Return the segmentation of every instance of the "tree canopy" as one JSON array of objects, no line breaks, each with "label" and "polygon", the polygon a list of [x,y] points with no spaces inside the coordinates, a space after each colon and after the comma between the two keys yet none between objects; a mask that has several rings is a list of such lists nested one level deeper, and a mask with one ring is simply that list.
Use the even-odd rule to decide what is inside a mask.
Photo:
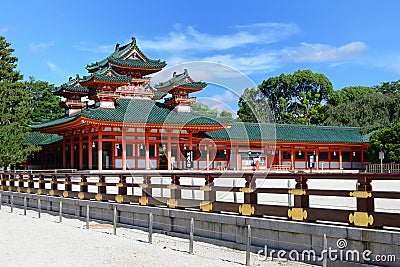
[{"label": "tree canopy", "polygon": [[260,89],[256,88],[246,88],[243,93],[239,99],[238,104],[239,108],[237,114],[240,120],[244,122],[269,122],[273,121],[273,119],[269,105],[263,94]]},{"label": "tree canopy", "polygon": [[202,103],[195,103],[190,105],[193,112],[198,114],[200,115],[204,115],[212,117],[216,117],[232,119],[233,118],[232,113],[228,112],[229,111],[224,110],[219,113],[217,109],[218,108],[211,108],[207,105]]},{"label": "tree canopy", "polygon": [[14,51],[4,37],[0,35],[0,166],[5,166],[25,162],[28,156],[33,152],[38,150],[39,148],[30,144],[23,143],[30,132],[31,114],[32,110],[29,106],[31,100],[31,96],[24,84],[20,81],[23,77],[16,69],[18,58],[11,55]]},{"label": "tree canopy", "polygon": [[379,128],[390,125],[390,123],[397,121],[400,117],[400,93],[381,93],[385,90],[380,90],[371,87],[355,86],[346,87],[341,90],[336,91],[332,93],[329,99],[325,116],[325,125],[353,126],[360,127],[363,133],[367,133]]},{"label": "tree canopy", "polygon": [[31,117],[33,121],[38,122],[50,119],[54,119],[63,115],[64,114],[63,110],[60,106],[61,99],[53,94],[52,91],[54,89],[54,85],[50,85],[50,84],[44,81],[36,81],[34,77],[29,77],[29,81],[25,82],[25,85],[32,96],[31,101],[30,107],[32,108],[32,112]]},{"label": "tree canopy", "polygon": [[396,162],[400,162],[400,121],[396,123],[393,123],[390,127],[384,128],[372,134],[370,138],[370,146],[367,151],[369,159],[373,162],[379,162],[379,152],[384,152],[384,158],[383,162],[387,163]]},{"label": "tree canopy", "polygon": [[[249,102],[260,103],[264,100],[270,108],[271,114],[277,123],[291,123],[314,124],[322,124],[324,119],[325,105],[329,96],[333,91],[332,83],[324,74],[314,73],[310,70],[299,70],[291,74],[282,74],[276,77],[272,77],[262,82],[259,87],[261,93],[246,91],[247,95],[243,95],[239,101],[239,108],[238,115],[242,121],[251,121],[253,116],[249,111],[249,106],[253,105]],[[245,106],[245,102],[250,103],[250,105]],[[264,106],[263,102],[260,106]]]}]

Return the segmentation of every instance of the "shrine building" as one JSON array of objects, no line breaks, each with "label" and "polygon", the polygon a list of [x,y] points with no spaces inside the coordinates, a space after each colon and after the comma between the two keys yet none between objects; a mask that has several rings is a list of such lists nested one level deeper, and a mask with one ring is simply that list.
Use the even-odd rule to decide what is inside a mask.
[{"label": "shrine building", "polygon": [[152,86],[150,75],[160,71],[167,65],[164,61],[149,59],[138,46],[134,37],[131,42],[122,46],[117,44],[113,53],[106,58],[87,66],[88,76],[71,78],[65,83],[55,89],[54,93],[64,99],[65,115],[57,119],[33,124],[29,142],[42,146],[42,150],[27,161],[28,168],[39,169],[117,170],[156,169],[180,169],[283,170],[305,170],[311,167],[321,170],[363,169],[367,161],[365,152],[369,145],[369,135],[362,136],[358,127],[319,126],[264,123],[246,123],[196,114],[190,107],[197,99],[190,94],[206,89],[208,83],[193,80],[185,68],[182,73],[174,73],[170,79]]}]

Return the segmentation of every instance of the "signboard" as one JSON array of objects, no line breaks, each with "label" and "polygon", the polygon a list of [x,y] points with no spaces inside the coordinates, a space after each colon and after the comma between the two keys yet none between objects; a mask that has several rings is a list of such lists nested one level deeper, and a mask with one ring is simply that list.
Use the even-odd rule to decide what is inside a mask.
[{"label": "signboard", "polygon": [[382,160],[384,159],[384,152],[379,152],[379,159]]},{"label": "signboard", "polygon": [[309,155],[309,168],[314,168],[315,166],[314,155]]},{"label": "signboard", "polygon": [[185,159],[186,157],[185,163],[185,167],[188,168],[193,168],[194,151],[192,150],[185,150],[184,153]]}]

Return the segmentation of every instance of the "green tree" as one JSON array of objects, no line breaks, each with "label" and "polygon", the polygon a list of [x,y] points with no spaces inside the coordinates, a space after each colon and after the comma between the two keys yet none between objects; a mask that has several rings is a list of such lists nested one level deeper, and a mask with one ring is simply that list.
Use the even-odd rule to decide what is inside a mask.
[{"label": "green tree", "polygon": [[270,107],[276,122],[281,123],[321,124],[324,120],[325,106],[330,94],[333,92],[333,87],[329,79],[324,74],[314,73],[310,70],[299,70],[291,74],[282,74],[276,77],[272,77],[263,81],[259,87]]},{"label": "green tree", "polygon": [[14,51],[4,37],[0,35],[0,166],[7,166],[11,164],[15,164],[25,162],[28,156],[33,152],[40,149],[37,147],[23,142],[27,137],[30,131],[31,115],[31,110],[29,106],[31,96],[22,82],[20,81],[23,77],[16,69],[18,58],[11,55]]},{"label": "green tree", "polygon": [[351,86],[335,92],[330,96],[327,107],[324,124],[327,125],[352,126],[361,127],[363,133],[367,133],[379,128],[390,125],[390,123],[397,121],[400,117],[400,94],[398,93],[383,94],[382,92],[371,87],[355,86]]},{"label": "green tree", "polygon": [[193,112],[198,114],[212,117],[217,117],[231,119],[233,118],[232,113],[228,112],[229,111],[224,110],[220,113],[217,112],[219,111],[215,108],[211,108],[207,105],[202,103],[195,103],[191,105],[191,108]]},{"label": "green tree", "polygon": [[205,115],[213,117],[216,117],[218,113],[218,110],[216,109],[211,109],[208,105],[201,103],[193,103],[191,106],[192,111],[200,115]]},{"label": "green tree", "polygon": [[240,120],[244,122],[258,122],[262,123],[269,122],[273,121],[273,119],[268,103],[265,98],[263,93],[259,89],[251,88],[246,88],[240,98],[239,97],[238,106],[239,108],[237,114]]},{"label": "green tree", "polygon": [[33,121],[38,122],[45,120],[58,118],[64,114],[63,110],[60,106],[60,98],[52,94],[52,90],[54,89],[54,85],[50,85],[49,83],[42,81],[36,81],[34,77],[29,77],[29,81],[25,82],[25,84],[30,92],[32,96],[31,104],[30,105],[32,109],[32,114],[31,116]]},{"label": "green tree", "polygon": [[232,113],[225,110],[223,110],[219,115],[219,117],[223,118],[232,119],[233,119],[233,117]]},{"label": "green tree", "polygon": [[393,93],[400,93],[400,80],[396,80],[398,81],[384,82],[379,85],[375,86],[374,85],[375,90],[384,94]]},{"label": "green tree", "polygon": [[400,162],[400,122],[396,122],[398,123],[393,123],[390,127],[384,128],[372,134],[370,140],[370,146],[367,151],[369,159],[373,162],[379,163],[379,153],[380,151],[384,152],[385,157],[383,161],[386,163],[396,162]]}]

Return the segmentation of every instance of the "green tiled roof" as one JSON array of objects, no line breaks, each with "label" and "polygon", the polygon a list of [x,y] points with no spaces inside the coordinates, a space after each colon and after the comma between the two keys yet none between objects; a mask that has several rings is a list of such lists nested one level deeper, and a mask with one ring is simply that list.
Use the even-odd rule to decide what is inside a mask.
[{"label": "green tiled roof", "polygon": [[362,138],[364,143],[369,143],[370,141],[370,139],[372,135],[373,134],[379,130],[375,130],[371,132],[363,135]]},{"label": "green tiled roof", "polygon": [[113,58],[114,57],[110,57],[109,60],[110,63],[113,63],[117,65],[133,67],[152,68],[162,68],[166,66],[166,65],[165,61],[155,60],[151,60],[146,62],[138,59],[125,59],[125,60]]},{"label": "green tiled roof", "polygon": [[193,82],[191,83],[184,83],[179,86],[183,86],[188,87],[201,88],[205,88],[203,87],[207,86],[207,83],[203,82]]},{"label": "green tiled roof", "polygon": [[156,100],[164,98],[168,93],[162,92],[156,90],[155,89],[153,93],[154,93],[153,99]]},{"label": "green tiled roof", "polygon": [[131,81],[132,78],[128,76],[123,75],[119,76],[110,76],[98,74],[94,74],[89,76],[85,76],[79,81],[83,83],[86,82],[87,82],[93,79],[101,80],[104,81],[109,82],[126,83],[130,81]]},{"label": "green tiled roof", "polygon": [[39,129],[57,125],[59,125],[71,122],[77,119],[78,118],[80,113],[74,113],[74,114],[70,116],[64,116],[54,120],[49,120],[40,122],[36,122],[32,123],[31,128],[34,129]]},{"label": "green tiled roof", "polygon": [[356,127],[325,126],[301,125],[296,125],[282,124],[276,126],[277,132],[277,139],[280,141],[290,141],[318,142],[349,143],[362,143],[362,136],[360,130],[360,128]]},{"label": "green tiled roof", "polygon": [[63,138],[63,137],[56,134],[52,134],[36,132],[30,132],[28,137],[27,138],[24,142],[25,143],[29,143],[35,145],[46,145],[55,143],[60,142]]},{"label": "green tiled roof", "polygon": [[208,137],[213,139],[226,140],[264,140],[292,142],[313,142],[346,143],[362,143],[363,139],[359,128],[355,127],[324,126],[302,125],[283,124],[251,123],[233,123],[230,128],[211,132],[203,133],[197,137]]},{"label": "green tiled roof", "polygon": [[89,93],[89,88],[82,86],[73,86],[66,84],[64,84],[60,86],[55,88],[56,89],[52,92],[55,94],[59,93],[65,90],[66,91],[76,93]]},{"label": "green tiled roof", "polygon": [[75,120],[82,116],[88,118],[104,121],[118,122],[135,123],[163,124],[202,125],[218,125],[230,123],[228,119],[212,118],[198,115],[188,112],[177,112],[171,106],[151,100],[133,99],[118,99],[115,104],[115,108],[96,108],[84,109],[70,116],[63,117],[52,121],[32,125],[32,129],[39,129],[64,124]]},{"label": "green tiled roof", "polygon": [[87,76],[83,76],[82,78],[77,78],[78,82],[80,83],[84,83],[89,81],[93,79],[96,79],[108,82],[114,82],[125,83],[130,82],[132,78],[126,75],[121,75],[116,72],[109,66],[106,66],[108,67],[99,70]]},{"label": "green tiled roof", "polygon": [[[145,68],[162,68],[166,66],[165,61],[155,60],[150,59],[146,56],[145,56],[136,43],[136,39],[133,37],[131,42],[123,46],[116,45],[115,51],[108,57],[98,62],[92,63],[94,64],[87,65],[86,69],[91,72],[104,67],[110,62],[120,65],[125,66],[135,66]],[[137,59],[138,60],[132,59],[125,59],[127,55],[134,50],[136,50],[140,55],[143,60]]]},{"label": "green tiled roof", "polygon": [[205,133],[201,133],[195,136],[202,138],[209,138],[217,140],[248,140],[252,141],[263,140],[275,140],[276,133],[274,124],[268,124],[246,123],[234,123],[226,128],[221,130],[210,132]]},{"label": "green tiled roof", "polygon": [[208,84],[204,82],[194,82],[194,81],[189,75],[187,69],[184,69],[184,72],[179,74],[174,73],[172,78],[164,82],[161,82],[155,86],[156,89],[161,90],[172,85],[178,87],[176,86],[181,86],[197,88],[204,88]]}]

